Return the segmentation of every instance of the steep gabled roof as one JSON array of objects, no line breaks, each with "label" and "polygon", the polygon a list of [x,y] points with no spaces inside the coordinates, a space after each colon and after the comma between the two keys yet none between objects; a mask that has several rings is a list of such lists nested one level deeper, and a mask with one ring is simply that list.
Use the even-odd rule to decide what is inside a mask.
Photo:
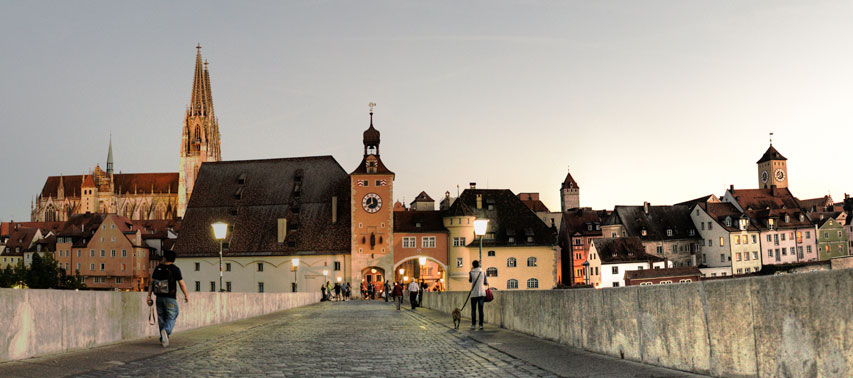
[{"label": "steep gabled roof", "polygon": [[568,172],[566,177],[563,182],[561,186],[562,189],[572,188],[579,189],[579,186],[572,176],[570,172]]},{"label": "steep gabled roof", "polygon": [[591,237],[598,236],[602,236],[602,231],[600,227],[609,216],[606,210],[593,210],[589,208],[580,208],[578,209],[571,209],[562,213],[562,219],[560,229],[560,240],[566,240],[576,234]]},{"label": "steep gabled roof", "polygon": [[762,156],[758,162],[757,160],[757,164],[768,161],[775,160],[788,160],[778,152],[771,144],[764,154]]},{"label": "steep gabled roof", "polygon": [[[485,239],[485,245],[510,246],[529,246],[554,245],[556,241],[556,236],[553,230],[549,227],[514,194],[508,189],[466,189],[460,195],[448,211],[449,215],[454,216],[458,213],[470,212],[479,219],[489,219],[488,232],[494,234],[494,240]],[[477,210],[477,195],[482,195],[482,208]],[[532,242],[527,242],[528,237],[532,237]],[[489,210],[489,205],[493,206],[493,209]],[[515,241],[509,242],[510,237]]]},{"label": "steep gabled roof", "polygon": [[[732,203],[699,203],[698,205],[712,218],[714,219],[719,226],[730,232],[736,232],[740,231],[739,224],[739,218],[746,216],[745,214],[740,212]],[[758,231],[758,228],[751,221],[746,230],[753,231]],[[730,219],[730,225],[726,225],[726,218]]]},{"label": "steep gabled roof", "polygon": [[617,263],[641,261],[657,262],[665,260],[656,256],[646,254],[645,249],[640,238],[636,237],[620,237],[618,238],[594,239],[592,242],[598,254],[598,258],[604,263]]},{"label": "steep gabled roof", "polygon": [[[761,230],[767,229],[767,219],[772,218],[777,219],[777,228],[788,228],[809,227],[812,225],[810,221],[796,199],[791,193],[788,188],[782,188],[772,187],[764,189],[729,189],[728,193],[731,195],[747,215],[758,223],[756,226]],[[788,215],[789,221],[785,222],[785,215]],[[803,221],[800,220],[800,215],[803,215]]]},{"label": "steep gabled roof", "polygon": [[[643,241],[663,240],[700,239],[690,216],[690,208],[678,205],[650,206],[647,214],[642,206],[616,206],[614,212],[617,216],[619,221],[625,228],[628,236],[640,237]],[[644,236],[642,230],[646,231]]]},{"label": "steep gabled roof", "polygon": [[[218,256],[219,244],[213,237],[210,224],[221,221],[234,226],[227,237],[228,247],[223,254],[228,256],[299,255],[342,253],[350,253],[350,225],[349,176],[332,156],[318,156],[276,159],[214,162],[203,164],[200,169],[193,194],[189,202],[175,249],[179,256]],[[284,243],[278,243],[278,221],[281,217],[287,220],[287,236]],[[337,196],[337,222],[332,222],[332,196]]]},{"label": "steep gabled roof", "polygon": [[416,198],[409,204],[413,204],[419,202],[434,202],[434,201],[425,191],[421,191]]},{"label": "steep gabled roof", "polygon": [[713,194],[708,195],[697,198],[683,202],[674,204],[677,206],[686,206],[692,209],[696,204],[701,203],[716,203],[720,202],[719,198]]}]

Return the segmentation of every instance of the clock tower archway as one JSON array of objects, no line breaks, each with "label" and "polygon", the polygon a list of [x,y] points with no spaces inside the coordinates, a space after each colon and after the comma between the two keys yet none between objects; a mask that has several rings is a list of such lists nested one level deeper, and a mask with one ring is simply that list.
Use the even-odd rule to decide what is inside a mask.
[{"label": "clock tower archway", "polygon": [[389,271],[393,270],[393,185],[395,174],[384,166],[379,153],[380,133],[373,125],[373,104],[371,104],[370,119],[370,127],[363,133],[364,157],[360,164],[350,175],[351,197],[351,272],[350,282],[357,287],[367,282],[367,268]]}]

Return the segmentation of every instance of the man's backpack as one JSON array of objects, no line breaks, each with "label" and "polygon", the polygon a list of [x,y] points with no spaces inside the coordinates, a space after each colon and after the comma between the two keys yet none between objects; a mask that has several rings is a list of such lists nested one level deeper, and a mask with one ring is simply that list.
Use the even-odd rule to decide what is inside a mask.
[{"label": "man's backpack", "polygon": [[154,294],[159,295],[168,295],[176,293],[176,289],[175,291],[170,290],[170,283],[172,280],[172,274],[171,269],[169,269],[167,265],[165,268],[168,274],[168,278],[164,280],[152,279],[153,290]]}]

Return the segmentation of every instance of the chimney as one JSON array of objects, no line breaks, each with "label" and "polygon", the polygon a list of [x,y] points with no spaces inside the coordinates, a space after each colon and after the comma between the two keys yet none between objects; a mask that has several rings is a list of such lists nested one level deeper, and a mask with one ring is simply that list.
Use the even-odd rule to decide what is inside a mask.
[{"label": "chimney", "polygon": [[337,196],[332,196],[332,204],[331,202],[332,210],[332,224],[336,224],[337,222],[337,206],[338,200]]},{"label": "chimney", "polygon": [[734,185],[732,184],[730,184],[730,192],[734,192]]},{"label": "chimney", "polygon": [[283,243],[286,237],[287,229],[287,219],[285,218],[278,218],[277,223],[277,241],[280,245],[281,244]]},{"label": "chimney", "polygon": [[645,215],[648,215],[649,213],[650,203],[646,201],[644,201],[643,210]]},{"label": "chimney", "polygon": [[482,209],[482,194],[477,194],[476,197],[476,208],[478,209]]},{"label": "chimney", "polygon": [[476,182],[470,182],[469,185],[470,185],[470,189],[476,189]]}]

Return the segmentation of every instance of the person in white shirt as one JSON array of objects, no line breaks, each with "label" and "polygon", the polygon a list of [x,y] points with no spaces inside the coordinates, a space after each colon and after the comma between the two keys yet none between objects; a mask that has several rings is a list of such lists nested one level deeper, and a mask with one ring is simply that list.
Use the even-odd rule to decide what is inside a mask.
[{"label": "person in white shirt", "polygon": [[419,290],[419,286],[417,282],[415,280],[411,280],[413,281],[409,284],[408,289],[410,297],[410,301],[412,310],[415,310],[417,302],[417,298]]},{"label": "person in white shirt", "polygon": [[483,308],[485,301],[486,293],[486,289],[488,282],[483,271],[480,267],[479,261],[475,260],[472,263],[473,268],[469,273],[469,282],[472,282],[471,297],[471,316],[472,322],[471,329],[475,328],[478,319],[477,315],[477,311],[479,311],[479,329],[483,330]]}]

